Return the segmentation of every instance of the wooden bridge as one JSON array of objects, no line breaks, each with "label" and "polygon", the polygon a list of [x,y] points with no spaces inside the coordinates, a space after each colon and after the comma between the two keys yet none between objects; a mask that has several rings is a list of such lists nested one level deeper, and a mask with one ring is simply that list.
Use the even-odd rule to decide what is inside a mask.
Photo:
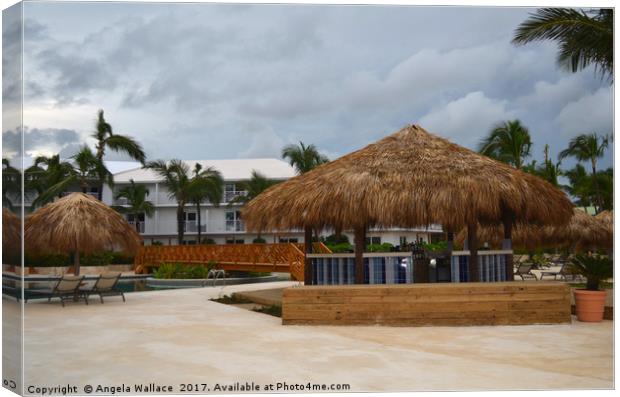
[{"label": "wooden bridge", "polygon": [[[217,268],[230,271],[275,272],[289,272],[294,280],[303,281],[304,277],[304,263],[305,257],[303,244],[285,243],[278,244],[257,244],[193,245],[142,246],[134,261],[134,269],[136,274],[149,273],[155,268],[164,263],[201,264],[206,265],[211,262],[215,263]],[[329,249],[322,243],[313,243],[313,253],[332,253]]]}]

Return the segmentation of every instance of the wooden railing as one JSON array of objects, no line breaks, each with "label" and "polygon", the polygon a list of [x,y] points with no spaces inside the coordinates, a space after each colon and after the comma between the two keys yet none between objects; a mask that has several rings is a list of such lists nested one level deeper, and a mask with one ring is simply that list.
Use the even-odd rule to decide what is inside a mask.
[{"label": "wooden railing", "polygon": [[[206,264],[214,261],[216,268],[232,271],[279,272],[289,272],[294,280],[303,281],[304,275],[304,258],[303,245],[288,243],[280,244],[241,244],[215,245],[179,245],[157,246],[143,246],[135,257],[134,268],[136,274],[149,273],[152,267],[157,267],[163,263]],[[331,252],[323,243],[314,243],[313,251],[327,253]]]}]

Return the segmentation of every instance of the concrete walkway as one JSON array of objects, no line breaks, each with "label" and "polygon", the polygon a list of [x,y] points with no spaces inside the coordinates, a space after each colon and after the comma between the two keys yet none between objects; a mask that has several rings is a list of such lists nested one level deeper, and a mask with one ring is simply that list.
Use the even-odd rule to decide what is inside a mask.
[{"label": "concrete walkway", "polygon": [[[155,382],[174,386],[177,392],[180,383],[231,384],[237,382],[255,382],[261,385],[278,382],[295,383],[350,384],[351,391],[409,391],[432,390],[533,389],[613,388],[613,372],[612,321],[590,324],[574,322],[566,325],[395,328],[374,326],[365,327],[281,326],[279,318],[209,301],[210,298],[237,291],[278,288],[297,284],[292,282],[271,283],[208,288],[130,293],[124,305],[119,298],[107,298],[105,304],[72,303],[63,309],[59,303],[30,303],[26,305],[25,384],[37,386],[67,384],[77,385],[81,393],[85,385],[130,385]],[[4,297],[3,304],[6,316],[17,313],[18,305]],[[16,339],[3,345],[17,354],[18,340],[15,335],[6,334]]]}]

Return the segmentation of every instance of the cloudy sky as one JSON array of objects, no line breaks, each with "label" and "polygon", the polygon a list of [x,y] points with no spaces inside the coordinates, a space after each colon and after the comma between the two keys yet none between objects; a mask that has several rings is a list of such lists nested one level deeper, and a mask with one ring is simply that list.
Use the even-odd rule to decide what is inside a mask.
[{"label": "cloudy sky", "polygon": [[[612,133],[613,87],[589,70],[574,74],[559,69],[555,63],[556,45],[550,42],[517,47],[510,43],[515,28],[534,10],[525,8],[487,8],[372,6],[325,6],[83,3],[25,3],[24,49],[26,150],[28,155],[59,153],[69,157],[79,145],[90,141],[97,110],[102,107],[115,132],[137,137],[151,158],[217,159],[278,156],[283,145],[300,141],[315,144],[332,159],[372,142],[412,122],[467,147],[474,148],[496,122],[518,118],[531,130],[534,158],[541,159],[544,143],[549,143],[554,157],[575,134],[591,132]],[[15,126],[4,124],[4,145],[10,147]],[[10,27],[4,22],[4,41],[10,36]],[[611,152],[600,165],[611,166]]]}]

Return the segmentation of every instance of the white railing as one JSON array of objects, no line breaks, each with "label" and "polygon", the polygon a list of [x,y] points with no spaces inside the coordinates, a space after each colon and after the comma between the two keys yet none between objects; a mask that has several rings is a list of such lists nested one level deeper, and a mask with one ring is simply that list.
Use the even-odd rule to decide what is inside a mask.
[{"label": "white railing", "polygon": [[236,220],[230,221],[232,220],[227,220],[226,223],[226,231],[231,232],[238,232],[245,231],[245,229],[244,222],[240,220]]},{"label": "white railing", "polygon": [[224,195],[224,202],[228,203],[229,202],[235,199],[236,197],[246,195],[247,193],[247,191],[226,191]]},{"label": "white railing", "polygon": [[[140,233],[144,233],[145,231],[145,222],[137,222],[129,221],[128,223],[133,227]],[[137,229],[136,227],[137,224]]]},{"label": "white railing", "polygon": [[[190,233],[194,232],[198,232],[198,227],[197,223],[193,222],[185,222],[184,225],[184,232],[190,232]],[[201,233],[206,233],[207,229],[207,228],[206,224],[201,224],[200,229]]]}]

